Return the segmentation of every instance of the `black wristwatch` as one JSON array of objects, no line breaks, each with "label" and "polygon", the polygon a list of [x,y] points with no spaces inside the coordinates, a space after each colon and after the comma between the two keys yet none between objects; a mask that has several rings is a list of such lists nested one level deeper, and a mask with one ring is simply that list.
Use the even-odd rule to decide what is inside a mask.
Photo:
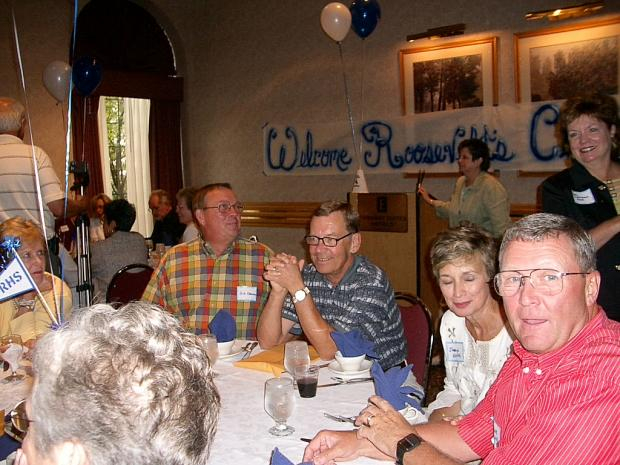
[{"label": "black wristwatch", "polygon": [[423,441],[420,437],[413,433],[406,436],[398,442],[397,446],[396,459],[396,465],[403,465],[404,455],[414,449],[418,447]]}]

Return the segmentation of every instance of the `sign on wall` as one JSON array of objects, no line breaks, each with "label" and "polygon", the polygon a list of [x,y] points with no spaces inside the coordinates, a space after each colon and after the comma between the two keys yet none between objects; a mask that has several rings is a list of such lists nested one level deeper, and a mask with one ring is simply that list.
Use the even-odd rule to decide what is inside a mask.
[{"label": "sign on wall", "polygon": [[491,152],[491,168],[502,170],[555,171],[565,168],[567,156],[561,148],[556,132],[556,124],[559,119],[559,101],[539,103],[528,103],[472,108],[366,121],[355,126],[356,143],[362,148],[357,161],[348,122],[313,124],[265,124],[264,129],[264,172],[268,175],[299,175],[354,174],[359,164],[366,173],[394,173],[417,172],[420,168],[430,172],[457,171],[457,146],[463,139],[480,138],[488,144]]}]

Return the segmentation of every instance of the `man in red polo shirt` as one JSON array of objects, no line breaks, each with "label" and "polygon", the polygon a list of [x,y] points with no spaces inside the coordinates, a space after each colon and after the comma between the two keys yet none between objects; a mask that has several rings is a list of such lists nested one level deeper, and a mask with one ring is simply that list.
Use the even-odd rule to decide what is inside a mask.
[{"label": "man in red polo shirt", "polygon": [[457,464],[483,458],[483,464],[586,464],[607,465],[620,464],[620,323],[609,320],[596,302],[600,281],[599,273],[595,269],[595,248],[592,239],[572,220],[558,215],[536,214],[523,219],[507,230],[500,251],[500,271],[494,281],[497,292],[503,297],[507,317],[517,337],[512,354],[484,399],[473,412],[460,421],[411,426],[381,398],[373,397],[355,422],[361,428],[355,432],[322,432],[309,444],[304,458],[320,465],[336,460],[341,461],[363,456],[395,461],[401,464]]}]

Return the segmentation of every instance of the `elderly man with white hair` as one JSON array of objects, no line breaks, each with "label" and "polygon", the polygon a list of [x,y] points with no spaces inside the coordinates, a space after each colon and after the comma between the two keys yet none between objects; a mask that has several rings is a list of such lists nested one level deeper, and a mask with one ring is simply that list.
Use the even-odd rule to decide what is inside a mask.
[{"label": "elderly man with white hair", "polygon": [[[41,192],[45,225],[45,232],[52,258],[56,257],[54,273],[59,275],[59,268],[56,269],[59,243],[55,235],[55,218],[64,218],[65,196],[57,175],[47,154],[41,148],[23,143],[26,125],[25,110],[22,104],[12,98],[0,97],[0,186],[0,222],[16,216],[33,221],[41,226],[33,154],[36,159]],[[67,198],[67,218],[86,210],[86,199],[78,202]]]},{"label": "elderly man with white hair", "polygon": [[134,302],[117,309],[107,305],[97,305],[81,310],[62,329],[50,332],[38,342],[34,360],[34,380],[32,393],[26,404],[28,433],[16,458],[16,465],[50,464],[97,465],[109,464],[120,465],[201,465],[206,463],[219,418],[220,398],[213,381],[212,371],[204,345],[197,337],[182,330],[176,319],[156,306],[142,302]]}]

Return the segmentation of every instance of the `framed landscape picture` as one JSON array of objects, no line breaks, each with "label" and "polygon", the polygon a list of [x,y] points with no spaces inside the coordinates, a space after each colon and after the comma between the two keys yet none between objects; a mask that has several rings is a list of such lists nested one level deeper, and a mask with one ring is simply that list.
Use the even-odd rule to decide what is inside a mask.
[{"label": "framed landscape picture", "polygon": [[608,94],[618,94],[620,78],[620,17],[606,20],[515,34],[515,68],[516,98],[518,102],[532,102],[565,99],[573,96],[596,91]]},{"label": "framed landscape picture", "polygon": [[403,114],[416,114],[481,106],[497,105],[497,36],[469,41],[462,41],[409,49],[403,49],[399,53],[401,80],[401,98]]}]

